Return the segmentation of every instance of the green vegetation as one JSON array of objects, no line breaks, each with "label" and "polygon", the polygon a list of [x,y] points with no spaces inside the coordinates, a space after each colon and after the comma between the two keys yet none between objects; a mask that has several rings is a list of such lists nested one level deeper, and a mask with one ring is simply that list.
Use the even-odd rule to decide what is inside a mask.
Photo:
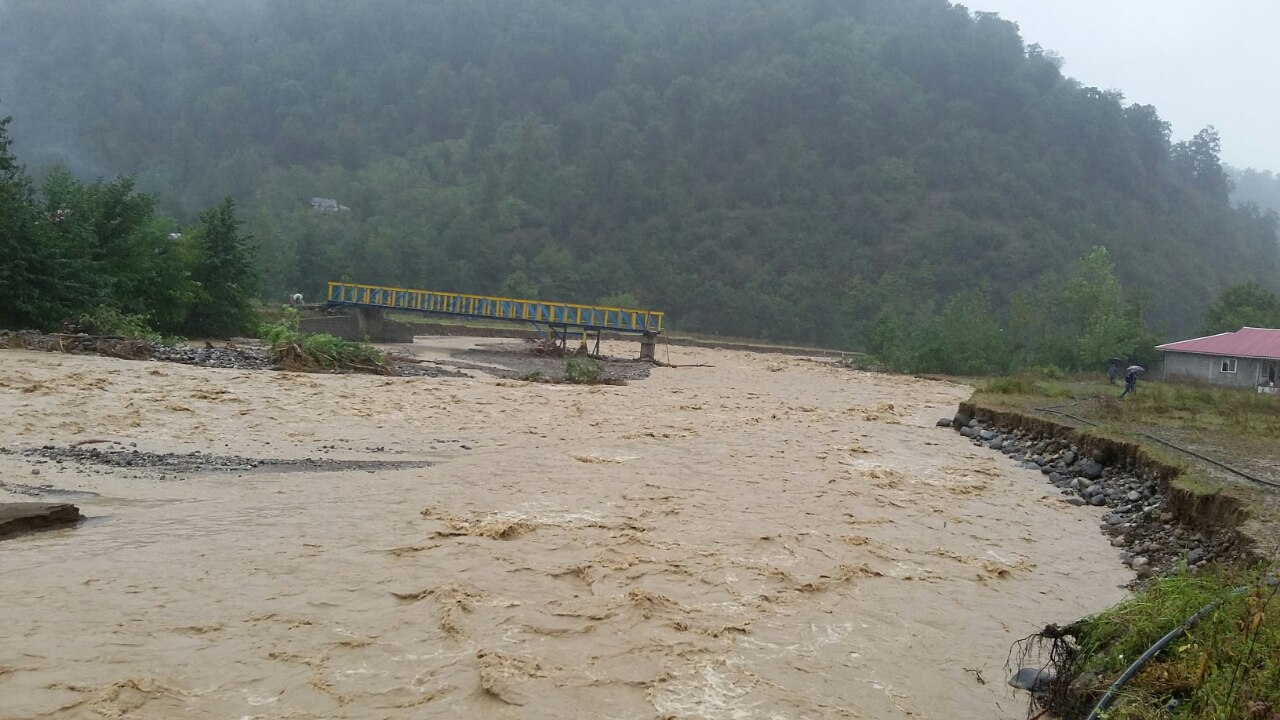
[{"label": "green vegetation", "polygon": [[[1053,708],[1060,717],[1083,717],[1110,683],[1152,644],[1213,600],[1224,599],[1223,604],[1191,631],[1155,658],[1127,687],[1105,718],[1271,719],[1280,709],[1280,604],[1273,589],[1261,585],[1262,572],[1243,573],[1219,567],[1210,573],[1156,578],[1117,607],[1068,627],[1076,642],[1070,652],[1066,680],[1075,682],[1066,706]],[[1180,470],[1173,482],[1178,489],[1204,497],[1224,492],[1243,503],[1252,524],[1250,537],[1261,544],[1273,537],[1280,518],[1272,497],[1246,483],[1227,480],[1192,458],[1151,440],[1153,435],[1264,475],[1280,460],[1280,402],[1273,396],[1196,384],[1140,382],[1136,394],[1118,400],[1120,389],[1097,374],[1067,375],[1052,368],[979,381],[973,402],[985,408],[1018,412],[1080,427],[1086,434],[1140,444],[1152,458]],[[1038,409],[1055,408],[1098,425],[1085,427],[1073,419]],[[1251,586],[1249,593],[1228,597],[1232,588]],[[1167,710],[1171,699],[1180,703],[1175,711]],[[1275,548],[1259,546],[1259,553],[1274,552]]]},{"label": "green vegetation", "polygon": [[255,279],[252,248],[248,244],[250,239],[241,234],[232,199],[227,198],[216,207],[200,215],[200,221],[192,232],[194,244],[202,250],[189,275],[195,291],[187,325],[222,338],[245,332],[256,326],[255,313],[251,300]]},{"label": "green vegetation", "polygon": [[[1024,42],[1014,24],[940,0],[398,0],[347,4],[272,0],[10,0],[0,5],[0,69],[6,111],[19,116],[19,143],[28,164],[64,163],[80,176],[127,173],[183,221],[231,196],[245,212],[267,298],[297,291],[316,298],[324,281],[337,278],[471,292],[506,292],[570,301],[623,301],[665,309],[680,330],[863,350],[874,345],[894,367],[982,372],[1026,364],[1083,367],[1141,337],[1136,314],[1161,336],[1184,336],[1198,329],[1210,299],[1229,286],[1250,281],[1277,290],[1276,216],[1254,206],[1232,207],[1212,128],[1178,142],[1156,109],[1064,77],[1055,54]],[[1068,267],[1102,245],[1125,292],[1071,286]],[[1094,317],[1045,301],[1098,290],[1110,303]],[[11,270],[30,283],[48,282],[47,257],[37,252]],[[22,318],[56,317],[60,295],[32,294]],[[6,214],[0,222],[30,229],[41,213]],[[331,197],[350,210],[312,211],[311,196]],[[179,288],[178,308],[189,307],[197,293],[180,282],[155,288]]]},{"label": "green vegetation", "polygon": [[142,338],[151,342],[159,342],[162,338],[149,327],[144,316],[126,314],[111,306],[98,306],[78,315],[66,319],[60,329],[64,331],[106,336],[116,336]]},{"label": "green vegetation", "polygon": [[1275,294],[1255,283],[1248,283],[1227,288],[1209,307],[1202,332],[1207,335],[1235,331],[1245,327],[1280,328],[1280,301]]},{"label": "green vegetation", "polygon": [[1233,201],[1242,204],[1253,204],[1261,215],[1267,212],[1280,213],[1280,175],[1273,174],[1271,171],[1250,169],[1241,170],[1230,167],[1226,168],[1233,186],[1231,194]]},{"label": "green vegetation", "polygon": [[[1088,689],[1098,693],[1163,636],[1213,601],[1222,604],[1148,663],[1125,688],[1120,700],[1108,711],[1107,719],[1176,717],[1190,720],[1230,718],[1272,720],[1280,716],[1280,601],[1276,601],[1277,587],[1267,585],[1263,571],[1244,574],[1221,572],[1194,576],[1178,575],[1157,579],[1120,605],[1072,626],[1079,648],[1071,666],[1074,677],[1097,678]],[[1236,587],[1249,588],[1242,594],[1231,593]],[[1169,712],[1169,702],[1177,700],[1176,710]],[[1079,714],[1083,716],[1090,704],[1084,702]]]},{"label": "green vegetation", "polygon": [[624,380],[606,377],[602,363],[592,358],[587,357],[579,358],[571,357],[566,359],[563,373],[560,377],[549,376],[542,372],[535,370],[520,375],[517,379],[525,382],[554,384],[603,385],[626,385]]},{"label": "green vegetation", "polygon": [[989,379],[982,386],[982,392],[986,394],[1024,396],[1040,399],[1057,399],[1074,397],[1072,388],[1061,382],[1052,382],[1054,375],[1062,375],[1056,369],[1047,373],[1032,371],[1025,371],[1012,375]]},{"label": "green vegetation", "polygon": [[981,381],[973,400],[993,406],[1032,411],[1036,408],[1062,406],[1069,400],[1080,401],[1062,409],[1072,414],[1120,430],[1158,427],[1167,433],[1184,434],[1201,442],[1222,443],[1233,449],[1257,443],[1262,456],[1276,455],[1275,440],[1280,438],[1280,401],[1275,396],[1197,383],[1139,381],[1136,393],[1119,400],[1122,386],[1109,384],[1095,373],[1053,378],[1061,373],[1052,370],[1047,373],[1031,371]]},{"label": "green vegetation", "polygon": [[1168,465],[1182,469],[1174,484],[1196,494],[1211,494],[1229,486],[1231,495],[1243,501],[1264,531],[1280,541],[1280,533],[1266,528],[1280,528],[1280,507],[1244,481],[1233,481],[1189,456],[1151,440],[1151,436],[1215,458],[1241,470],[1265,477],[1272,476],[1280,462],[1280,403],[1275,396],[1194,383],[1173,383],[1139,380],[1137,393],[1120,400],[1121,384],[1111,385],[1099,374],[1080,374],[1057,378],[1039,372],[1027,371],[1006,377],[970,380],[978,389],[972,400],[983,407],[1017,412],[1079,426],[1077,421],[1038,408],[1054,408],[1096,425],[1081,428],[1089,433],[1144,446],[1148,453]]},{"label": "green vegetation", "polygon": [[126,178],[82,184],[62,169],[48,174],[39,193],[10,153],[9,118],[0,119],[0,255],[0,287],[5,295],[0,307],[0,327],[52,329],[64,324],[88,332],[158,337],[157,333],[226,336],[254,328],[252,252],[240,230],[230,198],[182,233],[175,233],[175,224],[157,211],[157,197],[136,191],[133,179]]},{"label": "green vegetation", "polygon": [[1101,368],[1114,356],[1150,363],[1156,338],[1143,318],[1144,302],[1123,289],[1106,248],[1096,247],[1073,264],[1068,274],[1061,279],[1047,272],[1033,288],[1013,293],[1007,329],[999,327],[985,290],[957,293],[937,312],[927,303],[888,305],[879,312],[867,350],[892,369],[903,372],[939,372],[958,375],[983,375],[1030,367]]},{"label": "green vegetation", "polygon": [[330,372],[351,371],[384,374],[391,373],[384,356],[375,348],[365,343],[346,341],[329,334],[321,333],[308,334],[299,332],[296,312],[290,308],[283,321],[261,325],[259,336],[275,355],[286,370],[305,372]]},{"label": "green vegetation", "polygon": [[600,362],[590,358],[568,358],[565,363],[564,378],[566,383],[575,384],[600,384],[609,381],[603,375],[603,368]]}]

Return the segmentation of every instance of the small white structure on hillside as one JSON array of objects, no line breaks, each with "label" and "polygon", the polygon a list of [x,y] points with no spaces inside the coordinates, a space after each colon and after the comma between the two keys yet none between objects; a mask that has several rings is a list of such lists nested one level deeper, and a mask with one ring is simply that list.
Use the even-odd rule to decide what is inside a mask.
[{"label": "small white structure on hillside", "polygon": [[345,205],[341,205],[333,198],[311,197],[310,204],[313,210],[320,212],[345,212],[351,209]]}]

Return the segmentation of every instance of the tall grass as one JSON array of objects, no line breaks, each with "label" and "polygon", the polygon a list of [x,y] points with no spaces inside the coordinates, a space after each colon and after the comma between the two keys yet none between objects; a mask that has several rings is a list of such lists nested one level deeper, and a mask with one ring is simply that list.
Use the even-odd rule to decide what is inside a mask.
[{"label": "tall grass", "polygon": [[1171,421],[1186,428],[1209,431],[1224,430],[1242,434],[1267,435],[1280,439],[1280,397],[1241,389],[1215,387],[1205,384],[1167,383],[1140,383],[1136,393],[1121,399],[1106,397],[1099,404],[1099,414],[1102,419],[1132,423],[1150,422],[1155,419]]},{"label": "tall grass", "polygon": [[988,379],[982,388],[983,392],[995,394],[1042,397],[1043,398],[1072,398],[1074,394],[1070,387],[1057,379],[1043,373],[1028,371],[1008,376],[998,377]]},{"label": "tall grass", "polygon": [[[1122,698],[1110,711],[1107,718],[1187,718],[1192,720],[1230,718],[1280,718],[1280,601],[1276,600],[1277,588],[1264,582],[1268,573],[1261,569],[1243,575],[1226,572],[1196,576],[1178,575],[1161,578],[1117,606],[1078,624],[1079,654],[1074,665],[1078,678],[1096,678],[1094,690],[1100,690],[1162,637],[1211,602],[1220,601],[1221,605],[1145,665],[1124,689]],[[1237,587],[1248,588],[1243,594],[1231,593]]]},{"label": "tall grass", "polygon": [[1273,438],[1280,442],[1280,396],[1256,393],[1249,390],[1181,382],[1139,381],[1136,392],[1120,398],[1123,386],[1108,384],[1096,375],[1079,375],[1063,378],[1028,370],[1015,375],[987,379],[979,391],[994,400],[1021,407],[1030,407],[1041,404],[1042,399],[1073,398],[1083,401],[1076,413],[1094,420],[1120,425],[1162,424],[1167,426],[1213,433],[1229,433],[1239,437]]}]

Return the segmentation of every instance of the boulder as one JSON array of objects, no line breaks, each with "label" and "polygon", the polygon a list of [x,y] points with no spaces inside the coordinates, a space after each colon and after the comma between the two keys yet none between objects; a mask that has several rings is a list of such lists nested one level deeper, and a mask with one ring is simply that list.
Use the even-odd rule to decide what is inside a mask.
[{"label": "boulder", "polygon": [[1088,479],[1095,480],[1101,477],[1103,473],[1104,467],[1097,460],[1085,460],[1078,468],[1080,475]]},{"label": "boulder", "polygon": [[1052,683],[1055,677],[1052,673],[1045,670],[1034,668],[1021,668],[1009,679],[1009,685],[1015,688],[1031,691],[1038,691]]},{"label": "boulder", "polygon": [[0,503],[0,537],[21,533],[55,528],[73,524],[84,518],[77,506],[68,504],[25,503]]}]

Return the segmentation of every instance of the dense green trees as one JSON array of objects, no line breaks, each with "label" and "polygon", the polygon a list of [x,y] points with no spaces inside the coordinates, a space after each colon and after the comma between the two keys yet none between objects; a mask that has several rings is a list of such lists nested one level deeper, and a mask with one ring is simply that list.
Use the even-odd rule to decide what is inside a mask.
[{"label": "dense green trees", "polygon": [[174,231],[174,223],[157,212],[155,196],[135,191],[134,181],[128,177],[83,184],[61,169],[49,173],[39,193],[9,152],[8,118],[0,119],[0,251],[5,259],[0,265],[0,325],[51,329],[66,320],[97,325],[97,332],[115,331],[102,325],[221,336],[254,328],[257,317],[249,303],[254,291],[251,252],[239,231],[230,199],[205,215],[186,237]]},{"label": "dense green trees", "polygon": [[1229,288],[1216,298],[1207,311],[1202,331],[1205,335],[1236,331],[1243,327],[1280,328],[1280,301],[1274,293],[1254,283],[1247,283]]},{"label": "dense green trees", "polygon": [[1243,205],[1251,204],[1257,207],[1257,214],[1280,213],[1280,176],[1268,171],[1227,169],[1233,187],[1232,200]]},{"label": "dense green trees", "polygon": [[216,207],[201,214],[199,223],[189,232],[197,249],[190,276],[195,291],[191,309],[185,323],[189,331],[223,337],[254,332],[258,324],[252,301],[255,290],[257,272],[253,262],[253,251],[249,243],[251,239],[243,235],[235,211],[234,201],[228,198]]},{"label": "dense green trees", "polygon": [[[667,310],[677,328],[862,348],[946,315],[955,319],[986,302],[1011,358],[1069,357],[1082,363],[1113,346],[1130,328],[1131,298],[1096,318],[1062,350],[1034,326],[1064,327],[1056,318],[1030,317],[1017,298],[1038,297],[1042,285],[1063,292],[1071,263],[1099,245],[1162,334],[1182,336],[1199,327],[1209,301],[1226,287],[1248,281],[1277,287],[1276,216],[1231,204],[1212,129],[1177,143],[1156,110],[1064,77],[1054,54],[1023,43],[1014,24],[940,0],[393,0],[375,3],[298,2],[290,0],[11,0],[0,5],[0,91],[23,122],[16,131],[27,163],[61,162],[81,177],[127,173],[184,222],[230,195],[244,211],[271,298],[299,290],[313,298],[331,278],[476,292],[521,291],[562,300],[597,301],[620,297]],[[334,197],[350,211],[313,212],[311,196]]]},{"label": "dense green trees", "polygon": [[40,240],[44,233],[30,181],[10,151],[11,142],[7,129],[12,118],[0,118],[0,258],[0,291],[6,300],[0,304],[0,323],[9,326],[28,326],[39,318],[57,314],[63,310],[57,280],[57,268],[44,242]]},{"label": "dense green trees", "polygon": [[1153,360],[1156,338],[1144,318],[1144,298],[1123,289],[1106,248],[1096,247],[1073,263],[1067,274],[1045,273],[1033,287],[1013,295],[1006,330],[997,321],[985,289],[959,291],[937,310],[928,305],[913,307],[885,305],[872,331],[869,351],[893,369],[910,372],[931,371],[965,375],[988,374],[1022,367],[1051,366],[1063,369],[1102,369],[1113,356],[1147,363]]}]

